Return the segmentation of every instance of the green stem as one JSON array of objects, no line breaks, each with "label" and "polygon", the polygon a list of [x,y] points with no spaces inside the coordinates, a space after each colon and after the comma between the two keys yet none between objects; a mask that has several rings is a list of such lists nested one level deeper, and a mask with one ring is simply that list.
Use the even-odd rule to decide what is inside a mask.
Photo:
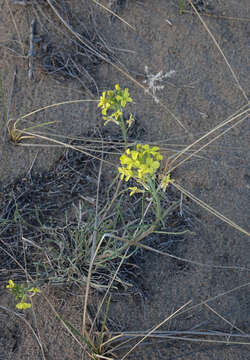
[{"label": "green stem", "polygon": [[121,114],[121,120],[120,124],[121,128],[124,141],[125,145],[125,150],[126,150],[128,146],[127,139],[127,131],[123,116]]},{"label": "green stem", "polygon": [[153,179],[151,178],[149,178],[148,183],[155,207],[156,211],[156,219],[157,221],[161,220],[161,210],[160,199],[158,195],[157,190],[155,187],[155,183]]},{"label": "green stem", "polygon": [[178,0],[179,12],[179,13],[181,16],[183,12],[184,0]]}]

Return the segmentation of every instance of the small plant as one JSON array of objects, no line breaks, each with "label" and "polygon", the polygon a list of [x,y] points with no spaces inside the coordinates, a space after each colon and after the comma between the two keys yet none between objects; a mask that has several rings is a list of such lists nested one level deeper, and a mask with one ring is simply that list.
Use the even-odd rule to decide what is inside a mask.
[{"label": "small plant", "polygon": [[10,278],[8,285],[6,286],[10,291],[16,298],[17,300],[21,300],[16,304],[16,308],[25,310],[26,309],[31,308],[31,303],[27,302],[27,299],[29,299],[41,291],[37,288],[32,286],[26,286],[23,284],[18,284],[14,283]]},{"label": "small plant", "polygon": [[159,195],[158,194],[159,190],[161,189],[165,191],[167,186],[170,182],[170,174],[166,175],[162,174],[157,178],[161,181],[158,187],[157,183],[157,179],[156,175],[158,170],[160,166],[160,161],[164,158],[159,152],[159,147],[157,146],[150,147],[148,144],[143,145],[138,143],[135,150],[127,149],[125,153],[120,157],[120,161],[122,166],[118,168],[120,174],[121,180],[130,181],[128,180],[133,179],[140,185],[140,189],[136,186],[128,187],[130,191],[130,197],[136,193],[142,193],[146,192],[152,197],[152,201],[154,205],[155,209],[156,221],[158,222],[162,217],[162,212]]},{"label": "small plant", "polygon": [[179,8],[179,14],[182,15],[183,11],[184,1],[186,0],[177,0]]},{"label": "small plant", "polygon": [[99,102],[98,107],[101,107],[102,116],[105,121],[104,125],[108,124],[109,122],[113,122],[121,127],[122,132],[125,144],[125,147],[127,147],[127,130],[132,124],[134,120],[132,114],[130,114],[130,118],[125,123],[123,112],[123,110],[128,103],[132,102],[132,98],[131,98],[127,87],[123,91],[117,83],[114,90],[110,90],[103,92]]},{"label": "small plant", "polygon": [[161,82],[166,78],[168,78],[175,74],[176,71],[175,70],[171,70],[168,72],[167,72],[164,74],[162,70],[159,72],[155,74],[150,73],[148,67],[149,66],[145,66],[145,71],[147,79],[143,82],[146,84],[147,84],[147,88],[145,89],[145,93],[151,93],[155,102],[159,104],[159,100],[157,96],[156,95],[156,91],[159,91],[164,89],[164,85],[160,85]]},{"label": "small plant", "polygon": [[47,122],[42,124],[39,124],[25,128],[21,129],[18,129],[17,126],[21,120],[21,118],[18,118],[12,125],[12,121],[10,120],[9,119],[7,127],[10,138],[10,139],[13,143],[17,144],[23,140],[26,139],[32,139],[36,136],[30,135],[25,135],[26,132],[29,132],[34,129],[55,123],[56,121]]},{"label": "small plant", "polygon": [[[103,92],[98,105],[102,110],[103,119],[105,120],[105,125],[109,122],[113,122],[121,127],[122,132],[125,144],[125,153],[120,158],[121,167],[117,167],[120,174],[121,180],[125,179],[126,183],[129,179],[133,178],[142,188],[136,186],[128,188],[131,196],[136,193],[144,193],[145,191],[149,192],[152,197],[156,210],[156,215],[159,222],[161,215],[161,211],[160,202],[158,194],[158,190],[163,188],[164,192],[170,181],[170,174],[161,177],[161,182],[159,187],[157,189],[156,178],[156,173],[160,165],[160,161],[164,158],[159,152],[159,147],[155,146],[151,147],[147,144],[137,144],[135,149],[128,148],[127,139],[127,125],[129,128],[133,120],[131,115],[126,127],[123,115],[123,109],[127,103],[132,102],[128,88],[126,88],[123,91],[117,83],[114,90],[110,90]],[[166,77],[170,76],[173,72],[167,73],[164,76],[161,72],[154,77],[150,77],[150,86],[153,87],[153,92],[160,87],[154,85],[155,80],[161,80]]]},{"label": "small plant", "polygon": [[[134,147],[129,147],[127,143],[127,129],[131,125],[132,117],[125,123],[123,113],[126,104],[132,102],[128,89],[122,90],[117,83],[114,90],[109,90],[102,93],[98,106],[101,110],[103,119],[106,123],[113,122],[121,128],[125,145],[125,151],[120,157],[120,165],[118,171],[120,179],[112,199],[108,201],[96,215],[98,222],[91,217],[92,221],[87,221],[88,229],[81,229],[81,241],[84,247],[76,246],[78,255],[83,251],[85,259],[81,259],[81,264],[85,261],[88,265],[88,275],[86,280],[85,301],[83,312],[82,331],[80,332],[68,322],[64,320],[56,313],[71,335],[78,338],[80,342],[86,345],[86,354],[92,359],[113,359],[113,353],[117,346],[113,345],[121,338],[122,334],[112,336],[106,326],[110,301],[109,296],[102,326],[94,332],[93,327],[105,298],[116,280],[123,285],[123,280],[119,279],[118,271],[123,262],[134,253],[142,240],[155,231],[159,223],[163,221],[176,204],[170,206],[166,209],[162,209],[160,191],[165,190],[171,179],[165,166],[164,173],[157,176],[163,157],[158,146],[151,146],[147,144],[138,144]],[[90,286],[97,288],[107,289],[103,301],[89,331],[86,327],[86,315],[89,291]],[[130,189],[130,196],[136,193],[142,193],[141,205],[142,217],[128,221],[127,208],[124,204],[124,192]],[[120,259],[120,263],[116,272],[109,272],[107,276],[113,280],[106,286],[98,287],[97,274],[108,270],[109,262]],[[128,187],[124,190],[118,190],[123,179],[126,183],[131,180],[136,181],[138,186]],[[148,221],[143,221],[150,206],[155,210],[155,220],[149,214]],[[147,210],[144,205],[146,199],[148,203]],[[72,265],[77,265],[78,259],[75,264],[71,259]],[[86,208],[86,213],[90,212]]]}]

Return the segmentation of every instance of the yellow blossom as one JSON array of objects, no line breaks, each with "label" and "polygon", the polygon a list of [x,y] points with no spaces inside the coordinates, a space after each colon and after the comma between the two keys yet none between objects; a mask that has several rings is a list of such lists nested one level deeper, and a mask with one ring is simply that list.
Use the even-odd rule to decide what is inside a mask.
[{"label": "yellow blossom", "polygon": [[119,167],[118,170],[121,175],[122,180],[125,176],[125,181],[127,181],[131,178],[133,178],[137,181],[141,183],[146,182],[147,176],[154,177],[156,172],[160,165],[160,160],[164,157],[158,152],[159,148],[157,147],[150,147],[148,144],[142,145],[138,143],[135,150],[127,149],[125,153],[120,158],[120,160],[122,167]]},{"label": "yellow blossom", "polygon": [[134,119],[133,115],[131,113],[130,116],[128,120],[126,122],[128,126],[128,128],[130,128],[135,120]]},{"label": "yellow blossom", "polygon": [[[123,112],[122,113],[122,108],[125,107],[128,102],[132,102],[132,99],[129,94],[128,88],[125,88],[123,91],[117,83],[114,90],[112,90],[104,91],[100,97],[100,99],[98,105],[101,109],[101,110],[103,117],[106,122],[105,123],[112,121],[117,122],[119,117],[122,116]],[[109,114],[107,118],[106,116],[108,111]],[[132,122],[132,118],[131,117],[130,122],[131,123]],[[120,125],[120,123],[117,124]]]},{"label": "yellow blossom", "polygon": [[21,309],[25,310],[26,309],[31,308],[31,304],[29,303],[27,303],[22,301],[18,303],[17,302],[16,307],[17,309]]},{"label": "yellow blossom", "polygon": [[142,193],[145,191],[138,188],[136,186],[134,187],[130,187],[127,189],[131,190],[130,195],[131,196],[135,194],[136,193]]},{"label": "yellow blossom", "polygon": [[34,287],[33,286],[30,290],[29,288],[29,291],[35,293],[33,294],[37,293],[40,293],[41,292],[38,288]]},{"label": "yellow blossom", "polygon": [[15,286],[15,284],[10,278],[9,283],[6,287],[6,288],[13,289]]},{"label": "yellow blossom", "polygon": [[161,175],[160,177],[161,181],[160,184],[160,188],[165,192],[167,187],[169,184],[171,180],[170,177],[170,173],[166,175]]}]

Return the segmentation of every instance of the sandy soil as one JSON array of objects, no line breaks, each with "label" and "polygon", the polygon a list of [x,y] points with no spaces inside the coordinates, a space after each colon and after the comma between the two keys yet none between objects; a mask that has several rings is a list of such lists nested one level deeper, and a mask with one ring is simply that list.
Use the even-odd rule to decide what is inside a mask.
[{"label": "sandy soil", "polygon": [[[132,110],[139,124],[144,130],[147,140],[167,144],[169,157],[173,155],[209,131],[249,103],[249,64],[250,6],[248,0],[236,1],[199,1],[200,13],[217,41],[234,72],[237,81],[198,17],[187,12],[179,15],[177,1],[147,0],[143,1],[125,1],[119,8],[119,15],[135,28],[135,31],[117,19],[111,19],[106,11],[88,1],[70,1],[65,15],[76,31],[98,31],[110,49],[133,77],[143,86],[147,86],[146,65],[150,74],[165,73],[174,70],[175,74],[158,84],[165,87],[156,92],[158,103],[137,84],[111,65],[104,62],[95,64],[89,70],[96,82],[99,92],[113,87],[115,83],[128,87],[134,100]],[[248,281],[249,283],[249,202],[250,198],[249,145],[249,119],[245,119],[173,171],[175,182],[218,211],[240,227],[236,229],[184,197],[184,217],[190,218],[195,234],[171,246],[167,244],[163,249],[174,255],[194,262],[186,262],[150,253],[146,254],[140,273],[141,290],[136,294],[115,294],[111,301],[110,318],[117,329],[131,331],[149,329],[191,299],[193,305],[208,299],[213,300],[193,309],[165,324],[165,330],[184,330],[194,328],[201,330],[215,330],[233,333],[236,327],[245,333],[249,333],[250,322]],[[49,74],[42,68],[44,52],[48,51],[48,46],[73,53],[75,49],[71,39],[75,37],[65,29],[47,4],[25,6],[11,5],[10,0],[0,3],[0,65],[6,112],[1,119],[1,165],[0,169],[1,187],[19,178],[25,178],[31,167],[34,174],[51,169],[64,150],[60,147],[30,146],[16,146],[10,142],[6,131],[7,113],[9,108],[9,118],[17,117],[49,104],[70,100],[90,98],[78,80],[62,74]],[[142,346],[130,355],[129,359],[223,359],[248,359],[249,346],[176,340],[166,341],[147,346]],[[46,359],[81,359],[82,350],[67,333],[41,299],[35,299],[34,312],[25,315],[41,339]],[[46,110],[31,117],[32,123],[55,121],[59,122],[40,130],[49,134],[60,134],[62,141],[67,136],[80,136],[100,122],[96,109],[96,101],[75,104],[67,104]],[[1,309],[0,320],[0,359],[42,359],[41,350],[33,334],[22,320]],[[82,302],[81,289],[66,290],[48,287],[44,291],[63,317],[78,326],[81,318]],[[43,35],[43,42],[37,48],[37,56],[34,61],[34,80],[28,80],[29,27],[33,18],[37,19],[39,35]],[[14,302],[6,292],[2,281],[0,292],[1,305],[14,309]],[[94,14],[95,28],[90,29],[90,12]],[[40,139],[27,140],[22,143],[42,144]],[[220,132],[214,132],[206,141],[215,138]],[[93,86],[91,99],[98,99]],[[93,293],[93,303],[98,300],[98,295]],[[222,132],[229,128],[230,123],[222,128]],[[186,4],[185,10],[192,11]],[[62,9],[67,5],[63,0]],[[15,81],[12,87],[15,70]]]}]

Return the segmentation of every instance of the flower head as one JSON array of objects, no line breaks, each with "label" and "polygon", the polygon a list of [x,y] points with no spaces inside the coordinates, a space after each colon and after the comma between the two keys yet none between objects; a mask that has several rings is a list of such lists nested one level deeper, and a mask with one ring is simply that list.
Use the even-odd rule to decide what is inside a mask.
[{"label": "flower head", "polygon": [[23,310],[27,309],[31,307],[31,304],[26,302],[27,297],[29,299],[38,293],[40,293],[40,291],[38,288],[34,287],[26,286],[23,284],[16,284],[11,280],[9,280],[9,284],[5,287],[9,289],[10,289],[11,292],[16,298],[19,302],[16,304],[16,308],[19,309],[23,309]]},{"label": "flower head", "polygon": [[31,308],[31,304],[29,303],[27,303],[23,301],[22,301],[18,303],[17,302],[16,307],[17,309],[21,309],[25,310],[26,309]]},{"label": "flower head", "polygon": [[11,289],[15,288],[15,284],[10,278],[9,283],[6,287],[7,288]]},{"label": "flower head", "polygon": [[121,175],[121,180],[123,180],[125,178],[126,183],[132,176],[133,178],[133,171],[130,169],[123,167],[119,167],[118,170]]},{"label": "flower head", "polygon": [[[128,88],[125,88],[123,91],[117,83],[114,90],[112,90],[104,91],[101,96],[98,105],[101,109],[102,115],[104,115],[105,124],[110,121],[112,121],[119,124],[119,117],[121,117],[123,113],[122,112],[122,108],[124,108],[128,102],[132,102],[132,99],[129,94]],[[106,117],[107,113],[109,115]]]},{"label": "flower head", "polygon": [[130,196],[134,195],[136,193],[144,193],[144,190],[142,190],[138,188],[135,186],[136,187],[131,187],[127,188],[130,190]]},{"label": "flower head", "polygon": [[122,91],[119,91],[120,89],[117,91],[118,93],[115,98],[116,98],[117,101],[120,102],[121,106],[124,107],[125,107],[128,102],[132,102],[132,98],[130,97],[128,88],[126,88]]},{"label": "flower head", "polygon": [[29,291],[34,293],[34,294],[42,292],[37,288],[35,287],[31,287],[33,288],[29,289]]},{"label": "flower head", "polygon": [[106,115],[107,111],[110,107],[111,105],[109,100],[107,96],[106,98],[106,94],[105,90],[102,94],[101,98],[100,96],[100,100],[98,106],[99,107],[103,108],[102,109],[102,115]]},{"label": "flower head", "polygon": [[170,175],[170,173],[166,175],[163,175],[159,176],[161,180],[160,184],[160,188],[165,192],[171,180]]},{"label": "flower head", "polygon": [[122,167],[117,168],[121,175],[121,179],[127,181],[131,178],[133,178],[141,184],[146,183],[148,177],[154,177],[156,172],[160,165],[160,161],[163,157],[159,152],[159,148],[155,146],[156,147],[150,147],[148,144],[144,145],[138,143],[135,150],[127,149],[125,153],[120,157],[120,162]]},{"label": "flower head", "polygon": [[128,126],[128,128],[130,128],[134,122],[135,120],[132,114],[130,114],[130,116],[128,120],[126,122]]}]

